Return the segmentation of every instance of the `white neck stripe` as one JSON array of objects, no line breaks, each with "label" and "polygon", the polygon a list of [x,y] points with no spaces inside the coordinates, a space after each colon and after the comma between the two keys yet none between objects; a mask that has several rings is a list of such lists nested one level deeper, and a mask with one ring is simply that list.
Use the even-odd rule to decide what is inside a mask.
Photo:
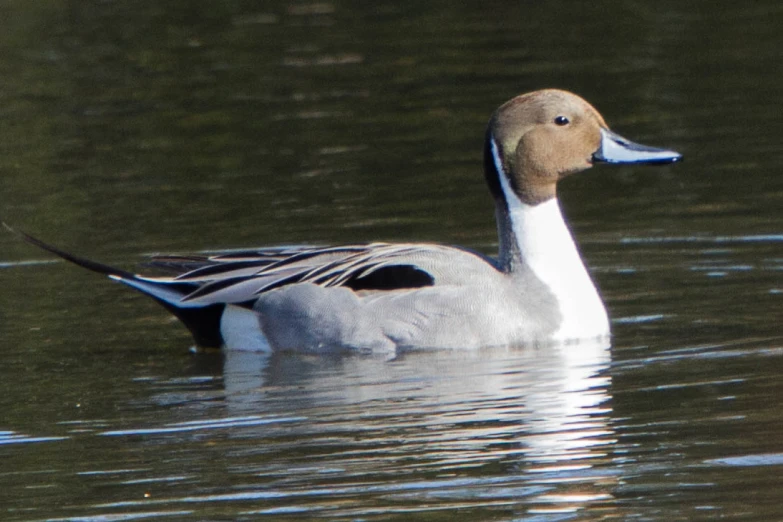
[{"label": "white neck stripe", "polygon": [[491,149],[493,157],[493,160],[496,170],[500,173],[504,172],[504,169],[502,167],[502,162],[499,155],[499,151],[494,136],[490,140]]},{"label": "white neck stripe", "polygon": [[502,162],[497,144],[493,137],[490,141],[493,160],[499,179],[500,184],[510,213],[513,214],[515,210],[519,210],[524,205],[512,188]]},{"label": "white neck stripe", "polygon": [[[501,185],[508,184],[508,182],[505,178],[506,174],[505,173],[497,144],[493,136],[490,139],[490,143],[494,166],[498,175],[501,179],[500,180]],[[504,185],[503,189],[505,194],[506,188]]]},{"label": "white neck stripe", "polygon": [[563,320],[555,335],[557,339],[581,338],[608,334],[609,327],[605,309],[587,272],[568,228],[563,219],[556,197],[535,205],[525,204],[515,193],[505,172],[496,142],[491,138],[491,151],[507,206],[511,237],[506,239],[515,244],[522,260],[554,295],[558,303]]}]

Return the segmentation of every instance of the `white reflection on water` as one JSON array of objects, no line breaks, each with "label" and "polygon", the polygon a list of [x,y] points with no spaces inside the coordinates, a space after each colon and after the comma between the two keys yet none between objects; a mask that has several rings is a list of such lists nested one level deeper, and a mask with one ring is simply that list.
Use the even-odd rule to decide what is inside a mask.
[{"label": "white reflection on water", "polygon": [[258,416],[244,416],[238,417],[212,419],[166,424],[160,427],[148,428],[134,428],[123,430],[111,430],[100,433],[100,435],[109,436],[136,435],[144,435],[170,433],[211,430],[229,428],[237,428],[249,426],[258,426],[284,422],[293,422],[305,419],[294,417],[284,417],[266,418]]},{"label": "white reflection on water", "polygon": [[704,460],[706,464],[721,466],[735,466],[739,467],[758,466],[776,466],[783,465],[783,454],[779,453],[769,453],[765,454],[756,454]]},{"label": "white reflection on water", "polygon": [[125,514],[76,517],[56,518],[47,519],[47,522],[120,522],[147,519],[158,519],[162,517],[177,516],[183,516],[192,515],[193,511],[152,511],[150,512],[140,512]]},{"label": "white reflection on water", "polygon": [[[304,512],[335,517],[364,517],[404,504],[416,512],[476,507],[517,512],[526,516],[568,516],[600,503],[601,510],[611,509],[617,474],[607,448],[616,441],[610,420],[611,408],[608,342],[522,349],[510,348],[464,352],[454,351],[408,352],[390,360],[361,356],[328,357],[246,352],[224,353],[224,401],[209,399],[207,411],[186,400],[174,419],[164,424],[101,432],[105,437],[142,436],[173,444],[214,440],[220,452],[211,473],[227,470],[240,484],[196,493],[192,490],[141,500],[124,498],[91,506],[102,511],[199,504],[232,504],[249,516]],[[334,503],[334,498],[352,498],[352,503]],[[173,477],[162,472],[155,477]]]},{"label": "white reflection on water", "polygon": [[[525,504],[538,513],[577,510],[593,502],[610,500],[607,472],[596,473],[590,469],[609,460],[604,448],[616,442],[609,418],[611,413],[608,369],[610,358],[608,341],[551,347],[491,349],[467,352],[452,351],[408,352],[392,360],[364,357],[350,357],[330,359],[282,354],[275,356],[246,352],[225,353],[224,377],[228,408],[239,416],[270,405],[269,391],[279,395],[289,414],[307,417],[307,425],[297,426],[305,433],[327,437],[329,433],[361,432],[361,441],[355,445],[367,456],[364,462],[337,456],[327,462],[312,463],[318,467],[336,469],[348,475],[360,472],[354,468],[401,470],[399,463],[391,463],[384,445],[396,437],[405,446],[397,451],[396,459],[416,457],[416,464],[404,467],[406,472],[438,469],[441,473],[461,474],[493,462],[501,464],[505,473],[490,478],[501,481],[487,490],[486,476],[470,478],[464,485],[435,485],[421,478],[406,486],[420,485],[404,495],[431,495],[475,499],[477,487],[485,492],[480,496],[508,502],[508,491],[524,489]],[[400,495],[403,484],[397,483],[393,489]],[[377,442],[377,451],[372,450],[372,441]],[[351,454],[349,441],[345,454]]]},{"label": "white reflection on water", "polygon": [[0,431],[0,445],[19,444],[35,443],[42,442],[59,441],[67,439],[67,437],[53,436],[31,436],[18,433],[11,431]]}]

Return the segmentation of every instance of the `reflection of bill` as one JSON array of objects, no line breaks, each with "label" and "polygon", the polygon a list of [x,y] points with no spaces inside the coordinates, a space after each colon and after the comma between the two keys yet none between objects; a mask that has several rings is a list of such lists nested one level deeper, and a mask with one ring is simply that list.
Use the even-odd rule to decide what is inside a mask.
[{"label": "reflection of bill", "polygon": [[[591,468],[608,460],[606,446],[615,442],[609,420],[610,404],[608,367],[610,360],[608,341],[520,349],[504,348],[465,352],[457,351],[410,352],[389,360],[366,357],[310,357],[291,354],[269,355],[250,352],[226,352],[224,376],[227,399],[233,414],[291,415],[307,419],[286,428],[305,436],[309,443],[346,433],[355,434],[355,442],[345,439],[345,454],[360,450],[367,461],[337,457],[320,465],[346,470],[361,465],[414,473],[421,472],[474,477],[458,489],[478,487],[487,480],[528,488],[523,504],[527,512],[568,512],[611,497],[606,492],[611,480]],[[475,495],[467,490],[450,494]],[[400,461],[414,461],[400,468]],[[389,443],[395,448],[390,460]]]}]

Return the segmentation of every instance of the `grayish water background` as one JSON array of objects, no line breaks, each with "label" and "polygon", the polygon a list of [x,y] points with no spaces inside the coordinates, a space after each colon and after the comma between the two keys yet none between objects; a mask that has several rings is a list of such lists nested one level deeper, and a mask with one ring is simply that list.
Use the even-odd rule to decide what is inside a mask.
[{"label": "grayish water background", "polygon": [[496,106],[518,93],[544,87],[572,89],[595,104],[615,130],[639,142],[675,148],[686,155],[686,163],[667,168],[599,168],[562,184],[562,204],[609,308],[615,334],[612,348],[407,354],[395,360],[188,353],[189,335],[152,302],[64,263],[27,264],[47,257],[0,233],[0,514],[2,520],[307,520],[594,520],[606,518],[648,520],[783,520],[782,328],[783,209],[780,36],[783,8],[779,2],[419,2],[14,2],[0,5],[0,215],[14,224],[87,256],[131,268],[150,252],[181,252],[287,243],[334,243],[374,240],[429,240],[494,251],[496,242],[491,203],[480,170],[484,124]]}]

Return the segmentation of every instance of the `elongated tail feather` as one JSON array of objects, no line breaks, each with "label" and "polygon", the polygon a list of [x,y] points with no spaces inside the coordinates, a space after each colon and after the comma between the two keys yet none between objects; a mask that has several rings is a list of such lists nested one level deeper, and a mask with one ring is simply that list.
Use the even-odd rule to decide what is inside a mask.
[{"label": "elongated tail feather", "polygon": [[123,270],[77,256],[46,243],[26,233],[15,229],[4,222],[1,224],[8,230],[21,238],[28,243],[51,253],[65,260],[82,267],[88,270],[109,276],[114,276],[115,279],[132,279],[136,277],[134,274]]},{"label": "elongated tail feather", "polygon": [[148,278],[108,265],[77,256],[40,240],[24,232],[17,230],[3,222],[4,227],[27,242],[78,266],[103,275],[129,286],[154,299],[180,320],[190,331],[197,345],[208,348],[220,348],[224,343],[220,332],[220,323],[225,305],[219,304],[200,305],[192,302],[182,302],[182,298],[196,289],[198,285],[174,281],[168,278]]}]

